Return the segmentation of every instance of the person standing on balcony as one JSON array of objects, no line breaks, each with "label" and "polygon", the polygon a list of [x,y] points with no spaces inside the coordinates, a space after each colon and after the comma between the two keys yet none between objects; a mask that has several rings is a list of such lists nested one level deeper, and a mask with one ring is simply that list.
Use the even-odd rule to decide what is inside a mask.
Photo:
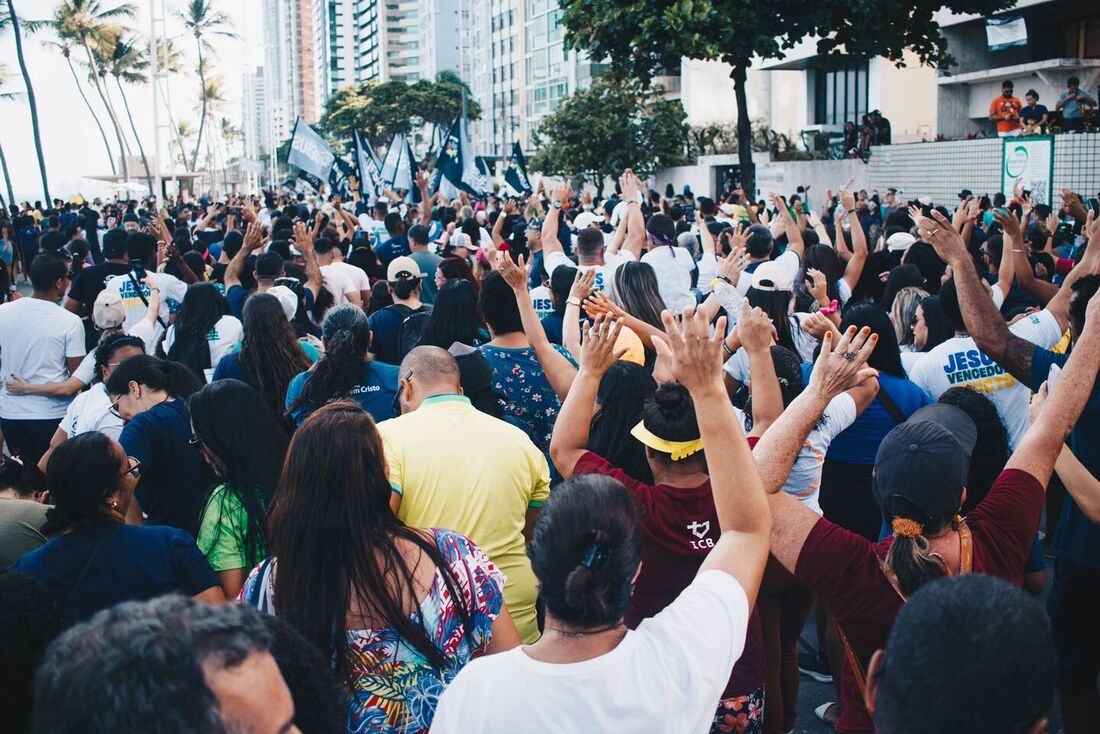
[{"label": "person standing on balcony", "polygon": [[1002,94],[992,101],[989,110],[989,120],[996,122],[998,137],[1013,137],[1018,136],[1021,128],[1020,114],[1024,106],[1020,99],[1013,95],[1014,85],[1011,80],[1004,80],[1002,84]]},{"label": "person standing on balcony", "polygon": [[1074,75],[1067,80],[1067,91],[1060,96],[1055,109],[1061,113],[1063,132],[1083,132],[1085,123],[1084,108],[1096,108],[1097,100],[1084,93],[1080,89],[1080,79]]}]

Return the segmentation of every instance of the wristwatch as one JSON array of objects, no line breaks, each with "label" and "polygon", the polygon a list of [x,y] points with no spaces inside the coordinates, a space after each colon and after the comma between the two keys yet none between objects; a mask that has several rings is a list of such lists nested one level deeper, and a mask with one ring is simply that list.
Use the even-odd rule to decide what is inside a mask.
[{"label": "wristwatch", "polygon": [[553,200],[551,203],[552,207],[556,209],[561,209],[562,207],[562,202],[558,200]]},{"label": "wristwatch", "polygon": [[582,302],[578,297],[574,296],[569,296],[567,299],[567,304],[576,306],[580,307]]}]

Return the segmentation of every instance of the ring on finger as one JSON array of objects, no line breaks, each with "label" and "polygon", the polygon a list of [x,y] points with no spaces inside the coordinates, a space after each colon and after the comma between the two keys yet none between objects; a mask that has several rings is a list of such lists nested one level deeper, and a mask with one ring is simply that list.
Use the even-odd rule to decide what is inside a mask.
[{"label": "ring on finger", "polygon": [[843,355],[844,359],[850,362],[854,361],[855,357],[856,357],[856,353],[851,351],[846,351]]}]

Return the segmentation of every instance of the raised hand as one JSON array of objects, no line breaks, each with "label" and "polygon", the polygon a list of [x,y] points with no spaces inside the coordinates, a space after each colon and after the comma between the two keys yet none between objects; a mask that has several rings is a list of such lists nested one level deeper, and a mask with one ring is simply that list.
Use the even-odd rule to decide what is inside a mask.
[{"label": "raised hand", "polygon": [[1013,240],[1018,244],[1023,242],[1022,229],[1021,222],[1016,217],[1014,213],[1001,210],[995,210],[993,214],[995,220],[1001,227],[1005,236]]},{"label": "raised hand", "polygon": [[311,234],[305,223],[300,221],[295,223],[293,229],[294,235],[294,241],[296,249],[303,253],[313,250],[313,239]]},{"label": "raised hand", "polygon": [[590,328],[583,332],[584,336],[579,359],[579,366],[581,370],[600,376],[607,372],[628,350],[627,348],[615,348],[616,342],[622,327],[622,320],[613,318],[601,314],[596,316]]},{"label": "raised hand", "polygon": [[582,302],[586,300],[593,292],[596,273],[595,268],[586,270],[578,270],[569,294],[569,298],[575,298]]},{"label": "raised hand", "polygon": [[841,207],[845,213],[849,212],[855,208],[856,203],[855,196],[849,191],[847,187],[843,187],[838,193]]},{"label": "raised hand", "polygon": [[733,249],[729,255],[718,260],[716,268],[716,274],[728,278],[731,284],[736,286],[739,280],[742,271],[746,263],[746,257],[743,246]]},{"label": "raised hand", "polygon": [[741,305],[741,313],[735,330],[740,343],[747,352],[758,352],[768,350],[774,342],[776,332],[770,317],[759,308],[750,307],[747,299],[743,299]]},{"label": "raised hand", "polygon": [[1076,220],[1081,221],[1085,221],[1087,217],[1087,213],[1080,197],[1074,192],[1068,189],[1061,189],[1062,203],[1062,209]]},{"label": "raised hand", "polygon": [[522,291],[525,295],[527,291],[527,278],[524,259],[521,254],[517,263],[512,259],[507,252],[496,252],[495,270],[501,274],[507,284],[515,291]]},{"label": "raised hand", "polygon": [[671,375],[692,394],[725,394],[722,375],[724,356],[721,345],[726,331],[726,317],[721,317],[717,320],[713,337],[709,333],[710,325],[706,316],[690,306],[685,311],[682,320],[678,322],[668,309],[661,314],[666,334],[653,339],[653,345],[660,359],[666,364]]},{"label": "raised hand", "polygon": [[596,315],[602,314],[609,315],[616,318],[624,318],[627,314],[623,309],[614,303],[602,292],[597,291],[590,294],[583,302],[583,306],[588,316],[593,319]]},{"label": "raised hand", "polygon": [[933,210],[930,218],[921,216],[917,222],[918,233],[923,240],[932,244],[940,258],[950,264],[968,257],[965,244],[961,235],[957,232],[940,212]]},{"label": "raised hand", "polygon": [[818,270],[812,268],[808,268],[805,273],[812,278],[813,283],[807,289],[814,298],[820,304],[829,304],[827,283],[827,279],[824,273]]},{"label": "raised hand", "polygon": [[853,325],[836,341],[832,332],[826,332],[822,340],[821,351],[810,377],[809,387],[818,390],[829,399],[852,386],[878,375],[877,370],[864,367],[878,341],[878,337],[867,326],[857,332]]},{"label": "raised hand", "polygon": [[[248,224],[243,241],[243,247],[250,252],[259,249],[263,243],[262,225],[257,220],[253,220]],[[300,225],[303,229],[305,225]],[[301,251],[301,246],[297,248]]]}]

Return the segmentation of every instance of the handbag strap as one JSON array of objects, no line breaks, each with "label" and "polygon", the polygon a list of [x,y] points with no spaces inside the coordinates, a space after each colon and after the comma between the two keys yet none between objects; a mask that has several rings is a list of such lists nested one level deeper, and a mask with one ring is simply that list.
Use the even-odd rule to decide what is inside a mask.
[{"label": "handbag strap", "polygon": [[880,384],[880,388],[877,396],[877,400],[895,422],[897,425],[905,422],[907,418],[896,403],[884,388]]},{"label": "handbag strap", "polygon": [[[133,272],[130,271],[126,274],[133,285],[138,296],[147,309],[149,308],[149,303],[142,290],[141,285],[134,276]],[[168,327],[158,313],[156,319],[157,323],[164,329]]]},{"label": "handbag strap", "polygon": [[69,591],[62,604],[62,609],[67,609],[79,590],[80,585],[87,574],[93,561],[106,539],[109,533],[105,532],[101,536],[89,554],[80,572],[71,586]]}]

